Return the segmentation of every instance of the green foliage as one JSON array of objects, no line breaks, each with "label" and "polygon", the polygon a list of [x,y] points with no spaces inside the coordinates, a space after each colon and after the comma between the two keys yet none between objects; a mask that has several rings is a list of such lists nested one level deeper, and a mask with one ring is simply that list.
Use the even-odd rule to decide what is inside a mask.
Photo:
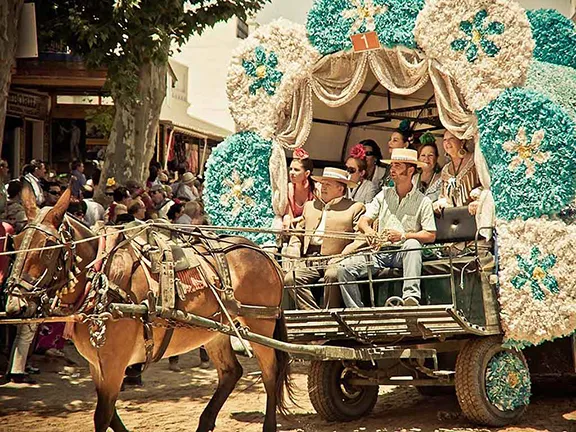
[{"label": "green foliage", "polygon": [[85,117],[86,121],[96,126],[97,130],[103,133],[105,137],[109,137],[113,125],[115,113],[115,106],[100,106],[96,108],[87,109]]},{"label": "green foliage", "polygon": [[76,54],[82,56],[90,67],[106,66],[108,69],[109,87],[116,103],[130,103],[137,100],[138,78],[141,65],[151,62],[160,64],[167,62],[172,48],[181,46],[191,35],[200,34],[207,28],[235,16],[245,19],[246,15],[258,10],[269,0],[239,0],[233,2],[226,0],[36,0],[39,32],[40,38],[47,42],[66,45]]}]

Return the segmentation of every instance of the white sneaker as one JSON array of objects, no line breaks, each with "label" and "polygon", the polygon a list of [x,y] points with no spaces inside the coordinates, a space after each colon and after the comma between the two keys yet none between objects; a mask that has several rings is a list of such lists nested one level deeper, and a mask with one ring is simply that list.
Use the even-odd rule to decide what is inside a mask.
[{"label": "white sneaker", "polygon": [[404,299],[404,306],[411,307],[419,306],[420,305],[419,300],[418,298],[410,296]]}]

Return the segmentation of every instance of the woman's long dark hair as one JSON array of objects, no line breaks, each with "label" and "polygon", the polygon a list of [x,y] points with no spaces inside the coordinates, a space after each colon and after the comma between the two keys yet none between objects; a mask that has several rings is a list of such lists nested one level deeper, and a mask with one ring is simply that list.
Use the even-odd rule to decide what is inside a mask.
[{"label": "woman's long dark hair", "polygon": [[312,179],[311,176],[313,172],[314,167],[313,162],[310,158],[301,159],[297,158],[294,158],[293,161],[296,161],[300,162],[304,170],[304,171],[308,171],[310,172],[310,176],[308,178],[310,192],[314,193],[315,189],[315,183]]},{"label": "woman's long dark hair", "polygon": [[364,146],[368,146],[372,148],[373,150],[374,156],[376,160],[375,165],[378,166],[383,166],[381,162],[383,158],[381,150],[378,144],[374,140],[370,139],[366,139],[359,142]]}]

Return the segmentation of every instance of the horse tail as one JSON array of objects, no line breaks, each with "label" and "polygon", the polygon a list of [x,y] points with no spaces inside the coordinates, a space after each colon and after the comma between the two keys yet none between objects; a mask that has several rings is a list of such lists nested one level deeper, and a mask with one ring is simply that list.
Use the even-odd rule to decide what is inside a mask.
[{"label": "horse tail", "polygon": [[[276,388],[275,392],[278,410],[284,415],[290,414],[290,410],[288,409],[286,396],[288,396],[288,400],[295,405],[294,386],[290,373],[290,358],[289,354],[283,351],[276,349],[275,352],[277,363],[276,384]],[[289,341],[288,340],[285,318],[282,311],[277,319],[273,335],[274,339],[285,342]]]}]

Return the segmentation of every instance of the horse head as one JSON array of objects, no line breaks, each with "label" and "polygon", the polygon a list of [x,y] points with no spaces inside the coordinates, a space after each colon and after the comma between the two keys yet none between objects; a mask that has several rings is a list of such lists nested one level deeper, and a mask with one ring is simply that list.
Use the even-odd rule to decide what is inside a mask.
[{"label": "horse head", "polygon": [[21,199],[29,223],[20,233],[14,237],[14,247],[17,252],[13,267],[6,284],[8,296],[6,311],[8,315],[27,317],[33,316],[41,305],[49,301],[54,302],[50,297],[55,294],[63,301],[65,296],[75,295],[62,288],[69,286],[71,273],[75,268],[75,247],[72,242],[73,236],[73,229],[69,224],[64,222],[71,197],[70,187],[63,193],[54,207],[38,209],[34,194],[30,187],[26,185],[22,188]]}]

